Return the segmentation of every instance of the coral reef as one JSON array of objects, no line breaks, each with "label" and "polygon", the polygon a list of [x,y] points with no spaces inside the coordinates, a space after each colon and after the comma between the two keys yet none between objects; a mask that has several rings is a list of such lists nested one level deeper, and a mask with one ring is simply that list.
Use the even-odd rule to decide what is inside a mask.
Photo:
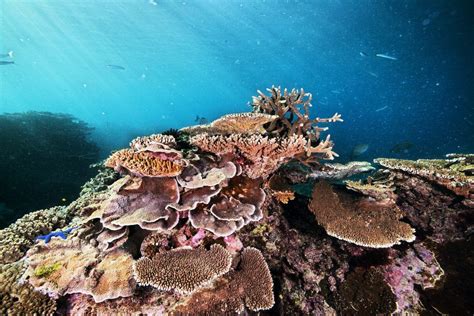
[{"label": "coral reef", "polygon": [[69,202],[77,198],[81,185],[97,172],[88,166],[99,159],[99,148],[90,138],[92,129],[84,122],[68,114],[41,112],[26,112],[24,113],[6,113],[0,115],[0,174],[0,203],[4,203],[8,208],[14,211],[8,214],[0,213],[0,228],[5,227],[23,215],[34,210],[52,207],[59,204],[63,201]]},{"label": "coral reef", "polygon": [[[210,123],[133,139],[129,148],[113,153],[95,178],[85,184],[79,198],[67,206],[32,213],[0,232],[0,268],[2,283],[0,295],[3,314],[67,314],[224,315],[228,314],[333,315],[401,314],[422,312],[426,291],[439,291],[451,276],[436,258],[438,250],[457,242],[464,242],[474,231],[472,220],[472,155],[450,155],[446,160],[409,162],[384,159],[378,160],[384,167],[360,181],[339,181],[354,175],[373,171],[370,163],[324,164],[318,159],[335,157],[330,139],[321,138],[319,123],[341,121],[338,114],[329,119],[310,118],[311,95],[301,90],[286,91],[273,86],[268,97],[259,92],[253,103],[254,112],[226,115]],[[34,239],[41,234],[46,242]],[[310,198],[299,193],[308,191]]]}]

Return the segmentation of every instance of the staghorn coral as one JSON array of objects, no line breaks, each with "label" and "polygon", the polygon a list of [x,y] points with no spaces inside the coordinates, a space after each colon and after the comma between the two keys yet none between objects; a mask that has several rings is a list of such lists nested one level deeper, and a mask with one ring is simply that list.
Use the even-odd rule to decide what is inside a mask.
[{"label": "staghorn coral", "polygon": [[45,295],[38,292],[29,284],[21,284],[18,282],[26,267],[25,263],[22,261],[18,261],[13,263],[5,264],[0,264],[0,314],[5,315],[32,315],[33,313],[39,315],[51,315],[55,313],[56,309],[56,301]]},{"label": "staghorn coral", "polygon": [[215,244],[208,250],[201,248],[194,249],[189,247],[184,247],[175,249],[165,252],[156,254],[152,259],[144,257],[135,262],[133,267],[135,279],[142,285],[151,285],[160,290],[174,290],[180,293],[190,293],[208,284],[218,277],[228,272],[231,266],[232,260],[232,256],[221,245]]},{"label": "staghorn coral", "polygon": [[105,165],[118,171],[125,171],[133,175],[151,177],[172,177],[180,174],[183,168],[183,162],[179,160],[162,159],[162,156],[158,156],[146,151],[135,152],[130,149],[124,149],[114,153],[106,160]]},{"label": "staghorn coral", "polygon": [[[28,266],[22,278],[38,290],[51,296],[56,297],[71,293],[79,293],[90,294],[98,302],[119,297],[126,297],[131,295],[134,288],[134,281],[132,277],[132,266],[133,260],[131,255],[121,250],[110,252],[103,256],[98,249],[77,239],[69,241],[53,240],[48,245],[39,245],[31,249],[27,254]],[[49,266],[54,266],[50,273],[38,275],[37,271]]]},{"label": "staghorn coral", "polygon": [[322,154],[323,158],[331,160],[338,155],[332,151],[333,144],[330,140],[329,134],[324,141],[320,141],[320,132],[328,129],[318,127],[318,123],[334,122],[343,121],[338,113],[334,114],[332,118],[321,118],[317,117],[313,119],[310,118],[310,112],[312,97],[312,93],[305,93],[303,89],[298,90],[292,89],[289,93],[286,88],[282,91],[280,87],[271,86],[273,87],[267,90],[271,95],[266,95],[258,90],[259,96],[253,96],[252,106],[255,113],[264,113],[279,116],[266,127],[267,132],[273,135],[281,137],[290,137],[294,135],[302,136],[307,139],[306,154],[308,157],[314,154]]},{"label": "staghorn coral", "polygon": [[377,163],[388,169],[392,170],[401,171],[413,175],[421,177],[435,183],[452,191],[456,194],[469,199],[474,199],[474,177],[471,172],[474,168],[474,164],[469,156],[465,157],[461,155],[457,155],[451,154],[452,159],[420,159],[415,161],[394,159],[380,158],[373,160]]},{"label": "staghorn coral", "polygon": [[210,289],[204,289],[195,293],[188,299],[176,308],[178,314],[187,315],[224,315],[244,312],[245,306],[252,311],[257,311],[270,309],[274,304],[273,283],[270,271],[261,252],[257,248],[248,247],[243,250],[241,254],[240,262],[237,268],[217,281],[215,286]]},{"label": "staghorn coral", "polygon": [[269,123],[278,118],[279,116],[261,113],[244,112],[246,113],[238,113],[225,115],[207,125],[197,125],[183,128],[179,131],[193,135],[201,134],[205,133],[211,135],[218,134],[222,134],[226,135],[231,134],[262,134],[266,132],[264,125]]},{"label": "staghorn coral", "polygon": [[383,248],[390,247],[403,241],[411,242],[415,240],[414,230],[408,224],[398,221],[402,216],[400,209],[391,201],[387,200],[381,201],[375,201],[367,199],[354,199],[351,195],[340,193],[338,194],[334,192],[329,184],[325,182],[320,182],[315,185],[310,208],[316,217],[319,224],[323,226],[329,235],[361,246],[376,248]]}]

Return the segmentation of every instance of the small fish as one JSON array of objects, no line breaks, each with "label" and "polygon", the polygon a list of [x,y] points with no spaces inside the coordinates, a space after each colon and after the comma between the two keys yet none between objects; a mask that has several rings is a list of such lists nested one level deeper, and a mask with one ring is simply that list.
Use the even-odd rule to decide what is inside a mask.
[{"label": "small fish", "polygon": [[351,155],[351,159],[353,159],[353,158],[361,155],[367,151],[369,147],[369,145],[367,144],[357,144],[353,149]]},{"label": "small fish", "polygon": [[203,124],[207,124],[208,120],[204,117],[200,117],[197,115],[196,114],[195,122],[196,122],[201,125]]},{"label": "small fish", "polygon": [[408,153],[410,149],[414,148],[414,144],[408,141],[404,141],[406,142],[402,142],[398,143],[391,148],[390,151],[392,153],[398,153],[396,154],[404,153]]},{"label": "small fish", "polygon": [[10,58],[13,58],[13,51],[9,51],[8,53],[4,54],[0,54],[0,58],[8,58],[6,57]]},{"label": "small fish", "polygon": [[376,54],[376,57],[385,58],[385,59],[394,60],[398,60],[398,58],[384,54]]},{"label": "small fish", "polygon": [[379,108],[375,110],[375,112],[379,112],[384,110],[388,108],[388,106],[384,106],[384,107]]},{"label": "small fish", "polygon": [[378,78],[378,75],[376,73],[368,71],[367,73],[372,76],[376,78]]},{"label": "small fish", "polygon": [[125,67],[119,65],[109,64],[105,66],[109,67],[108,68],[120,70],[125,70]]},{"label": "small fish", "polygon": [[15,64],[15,62],[13,61],[0,61],[0,65],[4,65]]},{"label": "small fish", "polygon": [[331,90],[331,93],[338,94],[342,93],[341,92],[340,90]]},{"label": "small fish", "polygon": [[360,51],[362,52],[359,52],[360,56],[364,57],[368,57],[368,54],[364,52]]}]

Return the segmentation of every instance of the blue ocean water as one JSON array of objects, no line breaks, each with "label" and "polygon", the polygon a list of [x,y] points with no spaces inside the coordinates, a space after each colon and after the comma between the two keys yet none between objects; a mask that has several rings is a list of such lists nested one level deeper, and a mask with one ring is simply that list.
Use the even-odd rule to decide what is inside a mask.
[{"label": "blue ocean water", "polygon": [[[357,159],[367,160],[376,157],[426,158],[439,157],[450,152],[474,152],[474,146],[474,67],[474,12],[471,1],[377,1],[361,0],[287,1],[168,1],[156,0],[118,1],[0,0],[0,53],[14,52],[14,64],[0,65],[0,112],[45,111],[70,113],[96,128],[94,136],[102,147],[104,157],[110,149],[124,147],[132,137],[194,124],[196,116],[212,119],[227,113],[248,111],[252,95],[272,85],[302,88],[314,94],[314,115],[322,117],[342,112],[344,123],[331,124],[330,131],[342,160],[348,160],[355,144],[368,144],[368,150]],[[392,150],[399,143],[410,143],[409,149]],[[385,54],[397,60],[381,57],[375,54]]]}]

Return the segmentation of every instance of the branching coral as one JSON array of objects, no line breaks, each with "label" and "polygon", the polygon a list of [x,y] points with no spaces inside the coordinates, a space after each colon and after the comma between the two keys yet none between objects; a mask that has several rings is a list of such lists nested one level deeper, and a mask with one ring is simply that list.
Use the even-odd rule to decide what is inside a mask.
[{"label": "branching coral", "polygon": [[327,233],[331,236],[362,246],[374,248],[383,248],[390,247],[403,241],[411,242],[415,240],[414,230],[407,224],[398,220],[403,216],[400,210],[391,200],[378,201],[374,201],[367,199],[355,199],[350,195],[341,193],[337,195],[328,183],[324,182],[319,182],[315,186],[310,207],[311,211],[315,214],[318,223],[324,227]]},{"label": "branching coral", "polygon": [[271,95],[266,95],[260,91],[257,91],[259,95],[253,97],[252,106],[255,113],[264,113],[278,116],[266,129],[270,134],[281,137],[290,137],[294,135],[303,136],[308,140],[305,153],[309,156],[315,153],[322,154],[325,159],[332,159],[337,155],[332,150],[333,145],[329,136],[323,141],[320,140],[320,132],[328,129],[318,127],[318,123],[334,122],[343,121],[338,113],[334,114],[332,118],[321,118],[317,117],[313,119],[310,118],[310,112],[312,97],[311,93],[305,93],[303,89],[298,90],[292,89],[289,93],[286,88],[282,91],[280,87],[271,86],[273,87],[267,90]]},{"label": "branching coral", "polygon": [[139,259],[134,265],[134,275],[136,280],[142,285],[151,285],[161,290],[174,290],[181,293],[190,293],[208,284],[218,277],[228,272],[231,266],[232,260],[232,256],[221,245],[213,244],[209,251],[202,248],[195,249],[188,247],[178,248],[173,250],[157,254],[152,259],[145,257]]}]

